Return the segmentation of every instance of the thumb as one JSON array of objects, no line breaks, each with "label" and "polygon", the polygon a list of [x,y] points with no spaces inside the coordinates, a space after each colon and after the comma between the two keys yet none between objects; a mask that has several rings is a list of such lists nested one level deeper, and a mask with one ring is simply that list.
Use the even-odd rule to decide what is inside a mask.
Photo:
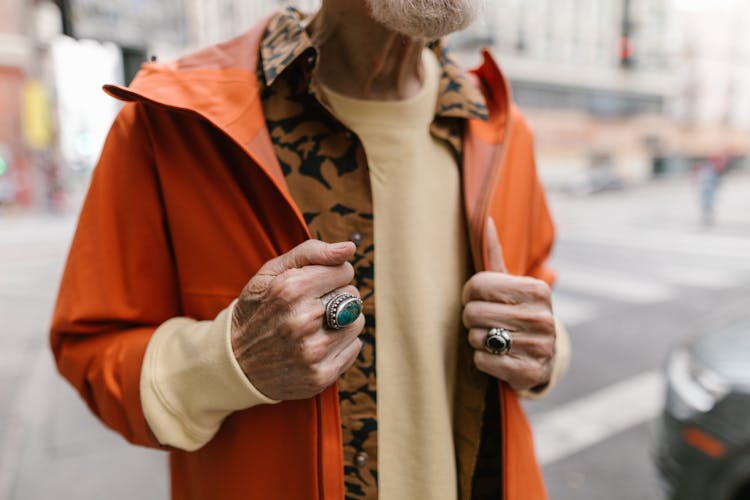
[{"label": "thumb", "polygon": [[496,227],[492,218],[488,217],[486,227],[485,244],[487,259],[487,270],[490,271],[506,273],[507,269],[504,261],[502,249],[497,233]]},{"label": "thumb", "polygon": [[338,266],[353,258],[355,253],[356,247],[352,242],[342,242],[330,244],[319,240],[315,240],[311,239],[304,242],[288,252],[277,257],[269,261],[262,267],[263,274],[278,275],[290,269],[299,268],[312,265],[331,266]]}]

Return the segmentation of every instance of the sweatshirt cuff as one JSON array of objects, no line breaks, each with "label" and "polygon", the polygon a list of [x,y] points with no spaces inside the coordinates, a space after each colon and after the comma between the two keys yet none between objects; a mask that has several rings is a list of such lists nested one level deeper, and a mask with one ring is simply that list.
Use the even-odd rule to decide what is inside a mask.
[{"label": "sweatshirt cuff", "polygon": [[263,404],[273,404],[279,402],[265,396],[249,381],[236,359],[231,344],[231,320],[236,301],[219,313],[213,321],[199,321],[182,317],[170,319],[157,328],[150,340],[144,358],[140,379],[141,402],[146,420],[155,436],[161,444],[188,451],[194,451],[210,441],[219,429],[224,419],[231,413]]}]

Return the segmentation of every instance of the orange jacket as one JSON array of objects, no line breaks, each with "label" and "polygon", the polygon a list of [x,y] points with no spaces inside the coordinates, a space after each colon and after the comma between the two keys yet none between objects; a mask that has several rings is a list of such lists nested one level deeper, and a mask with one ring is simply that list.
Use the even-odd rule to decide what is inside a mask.
[{"label": "orange jacket", "polygon": [[[106,91],[127,103],[113,125],[91,182],[66,267],[51,327],[51,343],[60,371],[75,386],[99,419],[133,443],[159,448],[143,416],[139,395],[141,365],[149,338],[157,326],[176,315],[210,320],[234,298],[262,264],[309,238],[304,219],[290,196],[265,127],[255,72],[263,23],[245,35],[170,64],[146,63],[130,88],[107,86]],[[228,416],[215,438],[197,452],[170,451],[173,499],[343,499],[342,443],[337,388],[333,386],[312,399],[251,408]],[[469,121],[465,136],[463,179],[470,243],[476,269],[485,269],[484,227],[488,214],[495,219],[509,272],[554,280],[545,263],[553,241],[553,228],[534,166],[531,135],[523,119],[510,102],[509,86],[486,51],[483,64],[474,72],[487,97],[490,121]],[[500,383],[504,458],[505,500],[533,500],[547,498],[535,456],[530,428],[514,392]]]}]

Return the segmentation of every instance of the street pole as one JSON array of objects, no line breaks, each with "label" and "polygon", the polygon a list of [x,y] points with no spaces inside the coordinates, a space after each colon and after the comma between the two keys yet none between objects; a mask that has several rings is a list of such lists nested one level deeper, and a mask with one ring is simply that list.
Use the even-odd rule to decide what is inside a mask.
[{"label": "street pole", "polygon": [[632,37],[633,25],[631,15],[631,0],[623,0],[623,5],[621,23],[621,34],[619,52],[620,66],[625,69],[631,69],[633,66],[633,52]]},{"label": "street pole", "polygon": [[71,5],[70,4],[71,0],[53,0],[55,4],[59,7],[62,16],[63,34],[74,38],[74,29],[72,21]]}]

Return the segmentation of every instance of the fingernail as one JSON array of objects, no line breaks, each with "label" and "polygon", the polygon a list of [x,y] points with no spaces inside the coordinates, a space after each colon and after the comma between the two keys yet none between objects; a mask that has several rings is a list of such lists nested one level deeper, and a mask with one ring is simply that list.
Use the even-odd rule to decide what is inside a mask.
[{"label": "fingernail", "polygon": [[332,249],[335,251],[339,251],[348,250],[352,244],[351,242],[346,241],[344,242],[340,242],[332,244],[331,245]]}]

